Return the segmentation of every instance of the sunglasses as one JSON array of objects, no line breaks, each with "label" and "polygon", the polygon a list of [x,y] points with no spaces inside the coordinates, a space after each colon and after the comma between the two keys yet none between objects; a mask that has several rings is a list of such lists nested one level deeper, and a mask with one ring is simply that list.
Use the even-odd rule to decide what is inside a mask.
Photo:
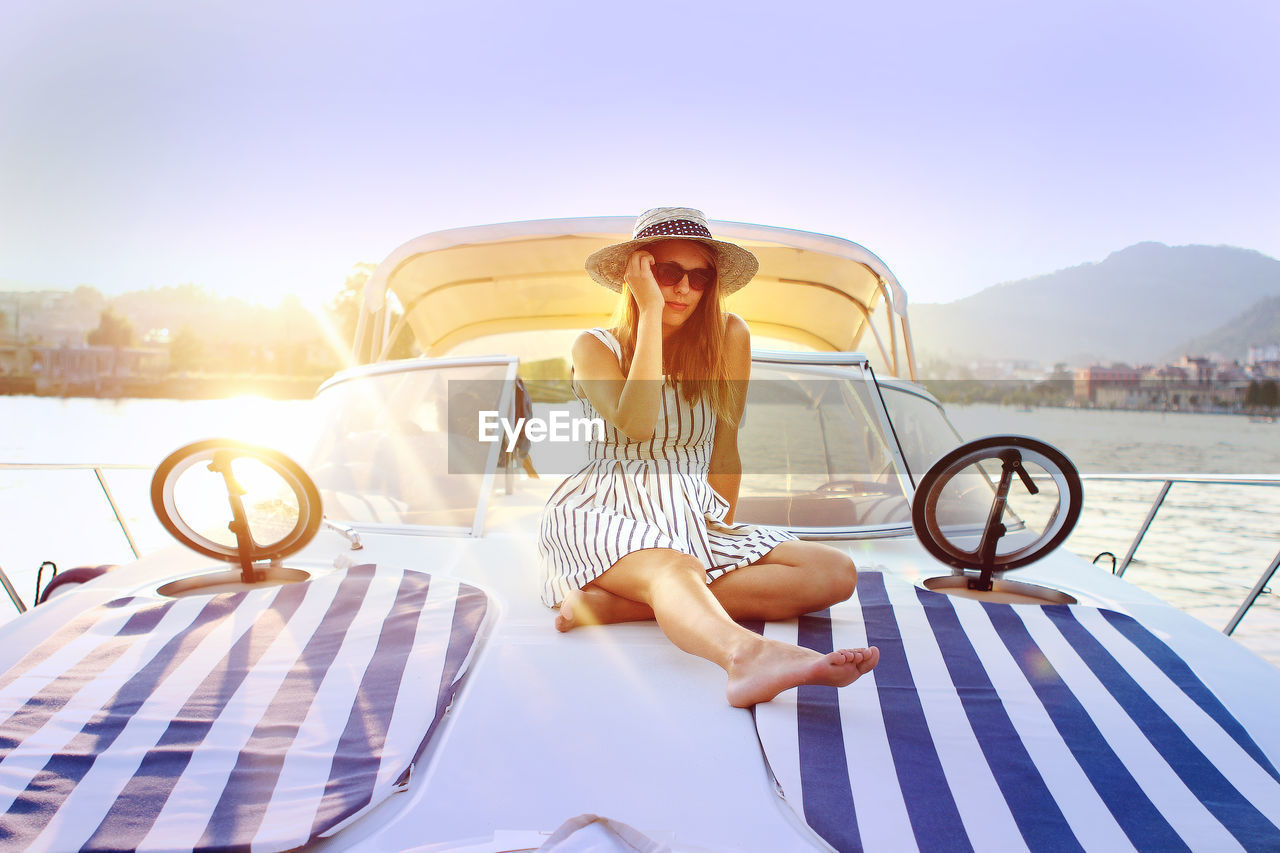
[{"label": "sunglasses", "polygon": [[662,286],[673,287],[677,285],[687,276],[691,290],[701,292],[716,281],[716,271],[711,268],[686,269],[674,262],[660,262],[652,264],[652,272],[656,281]]}]

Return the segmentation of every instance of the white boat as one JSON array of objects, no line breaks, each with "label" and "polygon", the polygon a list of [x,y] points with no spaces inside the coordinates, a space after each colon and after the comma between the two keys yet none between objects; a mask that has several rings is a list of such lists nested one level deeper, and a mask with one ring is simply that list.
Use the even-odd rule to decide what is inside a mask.
[{"label": "white boat", "polygon": [[[571,849],[775,850],[1280,850],[1280,728],[1274,724],[1280,672],[1237,643],[1120,579],[1054,547],[1067,535],[1080,499],[1070,465],[1034,441],[1007,436],[963,450],[940,405],[916,383],[905,292],[880,259],[846,239],[722,221],[712,231],[749,247],[762,261],[759,278],[727,303],[751,325],[757,350],[741,445],[745,473],[737,520],[780,525],[848,551],[861,572],[855,597],[822,613],[751,628],[817,649],[878,644],[881,664],[848,688],[798,687],[748,711],[726,704],[721,670],[675,649],[651,621],[556,632],[540,590],[535,531],[542,506],[582,449],[575,442],[479,443],[472,433],[487,410],[514,418],[532,389],[532,413],[550,423],[575,411],[564,393],[568,344],[576,330],[606,324],[614,297],[588,280],[581,261],[596,248],[627,238],[631,219],[601,218],[515,223],[442,232],[409,241],[379,266],[368,285],[356,346],[362,364],[333,377],[316,395],[315,434],[288,450],[315,483],[276,456],[214,443],[166,459],[152,493],[171,530],[204,550],[166,549],[53,594],[0,632],[0,849],[523,850],[554,842]],[[1006,536],[994,538],[996,480],[1012,481]],[[244,487],[245,527],[231,532],[225,482]],[[425,357],[385,361],[404,325]],[[1008,470],[972,477],[974,460],[1002,454]],[[1027,495],[1017,465],[1037,474],[1038,496]],[[275,470],[276,486],[261,486],[253,471]]]}]

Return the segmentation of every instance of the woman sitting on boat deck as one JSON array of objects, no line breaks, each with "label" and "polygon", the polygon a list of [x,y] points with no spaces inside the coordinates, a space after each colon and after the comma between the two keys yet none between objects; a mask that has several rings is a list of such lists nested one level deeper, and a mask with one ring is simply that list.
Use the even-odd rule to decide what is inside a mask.
[{"label": "woman sitting on boat deck", "polygon": [[723,297],[747,284],[759,268],[755,256],[739,246],[713,239],[701,212],[687,208],[657,208],[639,216],[632,240],[604,248],[589,257],[585,267],[596,281],[622,295],[616,327],[582,332],[573,346],[574,388],[586,415],[606,421],[604,441],[590,441],[588,465],[566,479],[549,500],[540,524],[539,545],[544,571],[543,601],[559,610],[554,625],[563,632],[582,625],[654,619],[677,647],[720,665],[728,673],[727,700],[736,707],[748,707],[801,684],[847,685],[876,665],[880,654],[875,647],[821,653],[761,637],[734,620],[784,620],[827,607],[852,595],[857,573],[848,555],[828,546],[799,540],[786,531],[733,523],[741,472],[736,437],[750,371],[750,336],[743,319],[723,311]]}]

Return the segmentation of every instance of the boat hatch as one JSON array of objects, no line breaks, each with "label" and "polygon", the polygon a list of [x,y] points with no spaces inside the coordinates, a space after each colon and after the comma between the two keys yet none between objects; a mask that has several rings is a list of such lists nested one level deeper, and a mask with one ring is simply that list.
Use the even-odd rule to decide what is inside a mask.
[{"label": "boat hatch", "polygon": [[307,545],[321,526],[321,502],[316,486],[297,463],[277,451],[229,439],[206,439],[179,448],[161,462],[152,478],[151,493],[153,507],[163,527],[182,544],[203,555],[238,565],[239,571],[203,572],[168,583],[158,589],[159,594],[170,596],[238,591],[265,583],[296,583],[310,578],[308,571],[282,566],[279,560],[300,550]]},{"label": "boat hatch", "polygon": [[[952,569],[952,575],[926,578],[922,583],[930,590],[988,601],[1028,604],[1074,604],[1077,600],[1067,593],[1037,585],[1003,579],[1003,573],[1030,565],[1060,546],[1072,532],[1081,510],[1082,490],[1079,474],[1069,459],[1052,445],[1024,436],[1008,435],[987,437],[963,444],[943,456],[922,476],[912,510],[913,526],[920,542],[931,555]],[[1005,519],[1012,500],[1019,502],[1027,520],[1014,536]],[[985,512],[975,518],[974,512],[984,502],[976,497],[990,500]]]}]

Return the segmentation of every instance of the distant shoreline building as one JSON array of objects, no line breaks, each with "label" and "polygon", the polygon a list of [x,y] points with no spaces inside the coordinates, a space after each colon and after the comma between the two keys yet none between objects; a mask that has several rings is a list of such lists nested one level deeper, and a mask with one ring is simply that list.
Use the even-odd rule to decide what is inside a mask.
[{"label": "distant shoreline building", "polygon": [[1158,366],[1145,365],[1136,367],[1120,364],[1107,367],[1095,365],[1074,371],[1073,396],[1077,404],[1101,408],[1146,409],[1193,411],[1215,411],[1239,409],[1244,406],[1250,382],[1268,378],[1265,373],[1233,363],[1217,365],[1208,358],[1185,356],[1177,363]]},{"label": "distant shoreline building", "polygon": [[1252,365],[1268,363],[1273,364],[1280,365],[1280,344],[1273,343],[1264,345],[1251,345],[1248,349],[1246,360],[1246,365]]},{"label": "distant shoreline building", "polygon": [[1086,403],[1093,406],[1109,408],[1121,407],[1128,408],[1135,405],[1142,374],[1139,370],[1125,365],[1106,367],[1096,365],[1075,370],[1074,378],[1074,398],[1079,403]]}]

